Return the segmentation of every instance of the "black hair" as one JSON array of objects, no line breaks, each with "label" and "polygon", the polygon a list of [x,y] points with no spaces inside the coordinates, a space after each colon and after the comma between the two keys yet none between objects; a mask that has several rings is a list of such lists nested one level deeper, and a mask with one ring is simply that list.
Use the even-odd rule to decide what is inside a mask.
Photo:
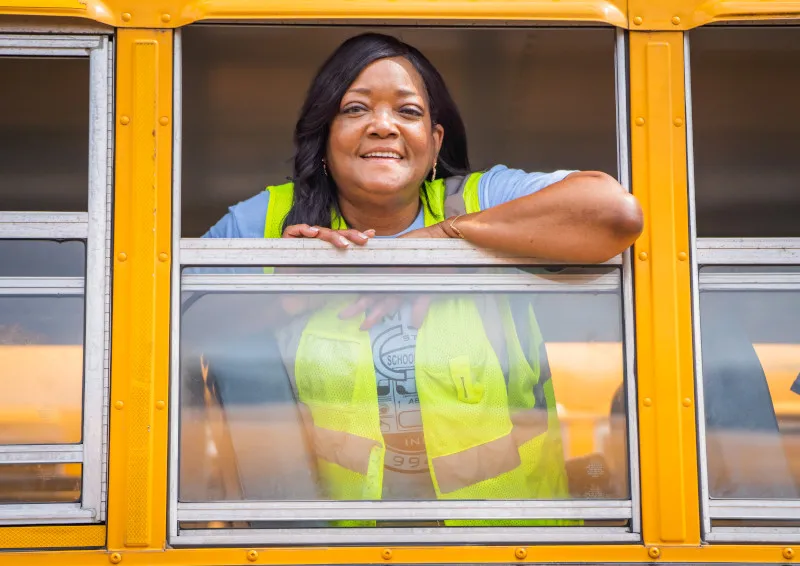
[{"label": "black hair", "polygon": [[331,210],[340,213],[337,197],[337,188],[332,178],[324,173],[323,165],[331,123],[338,113],[341,100],[349,87],[367,66],[380,59],[398,57],[406,58],[420,75],[424,83],[430,109],[432,123],[441,125],[446,133],[437,161],[437,176],[442,178],[470,172],[465,128],[458,110],[439,72],[420,51],[392,36],[374,33],[367,33],[350,38],[342,43],[323,64],[312,81],[295,127],[294,138],[295,151],[293,172],[294,192],[293,204],[283,224],[284,228],[296,224],[305,224],[331,227]]}]

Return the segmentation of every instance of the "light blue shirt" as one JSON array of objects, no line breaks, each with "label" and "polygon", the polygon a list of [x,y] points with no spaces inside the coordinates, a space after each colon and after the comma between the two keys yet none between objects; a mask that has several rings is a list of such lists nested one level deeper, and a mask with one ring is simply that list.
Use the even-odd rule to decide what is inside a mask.
[{"label": "light blue shirt", "polygon": [[[486,172],[479,180],[479,202],[482,209],[490,208],[539,191],[561,180],[574,171],[561,170],[549,173],[527,172],[517,169],[510,169],[503,165],[496,165]],[[203,237],[216,238],[263,238],[270,193],[263,191],[258,194],[229,208],[229,212],[218,221]],[[399,233],[389,237],[397,237],[409,231],[425,227],[422,210],[419,214],[412,224]]]}]

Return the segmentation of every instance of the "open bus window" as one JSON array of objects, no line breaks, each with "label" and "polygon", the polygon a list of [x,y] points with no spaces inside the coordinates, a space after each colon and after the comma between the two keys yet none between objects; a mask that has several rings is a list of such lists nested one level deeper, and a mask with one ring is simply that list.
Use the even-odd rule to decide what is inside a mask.
[{"label": "open bus window", "polygon": [[[182,87],[181,176],[175,190],[180,199],[181,295],[172,299],[180,350],[173,366],[181,425],[172,429],[179,442],[170,497],[175,509],[170,540],[177,544],[206,544],[210,541],[355,542],[392,532],[392,540],[496,542],[501,531],[470,532],[468,526],[568,527],[566,537],[634,539],[638,512],[629,446],[627,389],[632,347],[625,339],[633,320],[622,316],[630,282],[620,257],[601,267],[513,267],[488,254],[471,263],[464,258],[477,251],[436,240],[376,240],[344,254],[299,242],[296,250],[277,250],[288,241],[263,241],[268,222],[266,186],[282,185],[293,176],[293,132],[309,85],[326,58],[346,39],[368,31],[356,26],[202,25],[183,28],[179,40]],[[480,172],[499,164],[533,172],[602,171],[625,181],[628,158],[619,156],[618,110],[624,114],[622,36],[610,27],[374,27],[418,48],[442,74],[468,132],[470,170]],[[369,329],[337,313],[359,297],[371,304],[390,304]],[[232,230],[216,230],[228,209],[247,200],[248,216]]]},{"label": "open bus window", "polygon": [[0,57],[0,75],[3,85],[0,89],[0,199],[0,211],[47,211],[70,212],[87,211],[88,204],[89,100],[89,58],[60,58]]},{"label": "open bus window", "polygon": [[705,28],[691,32],[692,101],[697,234],[701,237],[800,237],[800,225],[797,221],[797,212],[800,208],[800,192],[797,181],[800,176],[800,110],[795,95],[800,88],[800,27],[763,27],[759,28]]},{"label": "open bus window", "polygon": [[[421,50],[441,72],[466,124],[471,163],[475,171],[501,164],[528,171],[595,170],[617,174],[615,86],[614,81],[615,34],[614,29],[505,29],[459,29],[379,28],[380,33],[393,34]],[[191,26],[182,31],[183,115],[181,223],[182,237],[200,237],[235,204],[255,196],[267,186],[284,184],[292,174],[292,132],[309,85],[319,66],[342,41],[365,30],[351,27]]]},{"label": "open bus window", "polygon": [[[613,408],[624,384],[620,270],[616,268],[527,269],[357,268],[277,269],[272,273],[249,269],[188,268],[182,276],[181,319],[181,419],[179,504],[246,500],[254,502],[305,501],[566,500],[624,500],[629,498],[626,414]],[[244,526],[267,528],[279,526],[387,526],[410,518],[383,513],[380,520],[269,522],[266,507],[261,521],[242,514]],[[364,316],[342,319],[340,313],[363,296],[391,303],[393,310],[370,330],[360,330]],[[480,522],[454,520],[440,513],[440,519],[416,521],[409,525],[476,525]],[[532,520],[517,525],[583,525],[582,521]],[[389,277],[396,281],[397,292],[370,293]],[[402,291],[404,281],[432,291]],[[319,291],[287,291],[298,286],[315,286]],[[475,506],[473,519],[487,512]],[[213,503],[209,503],[207,520],[213,519]],[[512,292],[492,290],[492,282],[508,290]],[[332,285],[341,292],[326,292]]]}]

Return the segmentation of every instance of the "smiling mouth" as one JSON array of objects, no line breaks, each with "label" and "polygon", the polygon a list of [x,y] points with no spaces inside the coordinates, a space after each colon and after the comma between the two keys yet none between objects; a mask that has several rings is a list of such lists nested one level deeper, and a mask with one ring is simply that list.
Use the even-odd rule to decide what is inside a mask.
[{"label": "smiling mouth", "polygon": [[382,151],[378,152],[373,152],[367,153],[361,156],[362,158],[367,159],[371,159],[402,160],[403,158],[399,153],[393,152],[387,152]]}]

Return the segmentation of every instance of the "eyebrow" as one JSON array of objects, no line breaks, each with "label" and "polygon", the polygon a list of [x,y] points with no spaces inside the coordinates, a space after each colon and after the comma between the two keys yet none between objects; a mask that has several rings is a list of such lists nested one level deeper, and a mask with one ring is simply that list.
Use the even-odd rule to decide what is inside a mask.
[{"label": "eyebrow", "polygon": [[[373,92],[369,89],[364,87],[360,87],[356,88],[352,88],[347,91],[350,92],[366,95],[369,95]],[[419,96],[416,92],[401,88],[396,91],[396,94],[407,97],[410,96]]]}]

